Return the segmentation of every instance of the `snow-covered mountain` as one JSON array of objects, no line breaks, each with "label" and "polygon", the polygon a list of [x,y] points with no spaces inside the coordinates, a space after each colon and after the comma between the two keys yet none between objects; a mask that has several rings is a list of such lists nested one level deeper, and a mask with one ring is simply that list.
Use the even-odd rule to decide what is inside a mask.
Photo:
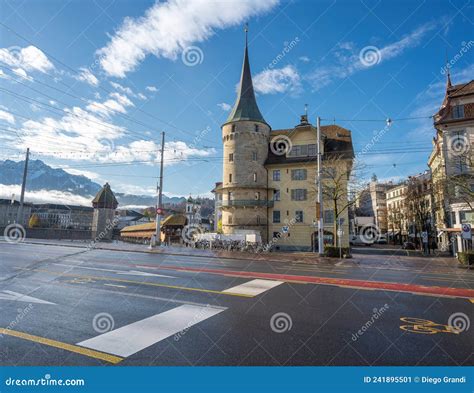
[{"label": "snow-covered mountain", "polygon": [[[76,195],[86,198],[92,199],[101,187],[101,185],[82,175],[77,175],[71,174],[60,168],[53,168],[46,164],[40,160],[29,160],[26,189],[30,192],[43,190],[48,191],[59,191],[65,193]],[[10,160],[0,161],[0,186],[13,186],[21,184],[24,167],[24,161],[17,162]],[[120,206],[152,206],[156,204],[156,197],[149,195],[138,195],[119,193],[115,193]],[[169,197],[163,195],[163,203],[178,204],[186,199],[183,197]],[[57,201],[51,200],[52,203],[62,203],[62,201]],[[5,195],[2,197],[9,197],[12,195]]]}]

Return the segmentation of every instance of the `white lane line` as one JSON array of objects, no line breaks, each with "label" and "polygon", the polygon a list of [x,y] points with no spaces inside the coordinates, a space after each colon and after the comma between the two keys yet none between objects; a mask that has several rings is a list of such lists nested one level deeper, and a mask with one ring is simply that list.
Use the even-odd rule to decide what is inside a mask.
[{"label": "white lane line", "polygon": [[114,284],[106,284],[108,283],[104,284],[104,286],[116,287],[121,288],[126,288],[126,286]]},{"label": "white lane line", "polygon": [[53,264],[55,265],[65,267],[74,268],[78,268],[92,270],[111,272],[122,275],[149,276],[168,278],[176,278],[176,277],[165,275],[151,273],[132,270],[128,271],[111,269],[97,268],[90,267],[79,265],[71,265],[56,263]]},{"label": "white lane line", "polygon": [[19,293],[8,290],[3,290],[0,294],[0,300],[18,301],[25,302],[43,304],[57,305],[55,303],[32,297]]},{"label": "white lane line", "polygon": [[120,328],[111,331],[90,339],[80,342],[77,345],[119,356],[127,357],[190,327],[224,311],[227,308],[207,307],[203,307],[186,304]]},{"label": "white lane line", "polygon": [[266,280],[259,279],[255,279],[240,285],[227,289],[221,292],[228,293],[242,294],[256,296],[279,285],[284,283],[282,281]]}]

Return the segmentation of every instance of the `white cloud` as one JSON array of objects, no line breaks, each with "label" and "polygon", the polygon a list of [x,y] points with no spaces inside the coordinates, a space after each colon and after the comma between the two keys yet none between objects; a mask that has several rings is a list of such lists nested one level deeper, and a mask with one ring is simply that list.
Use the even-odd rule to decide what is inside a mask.
[{"label": "white cloud", "polygon": [[[330,53],[336,64],[318,67],[310,74],[306,78],[312,85],[316,91],[332,83],[337,80],[346,78],[358,72],[375,66],[399,56],[408,49],[418,46],[426,36],[430,32],[436,28],[437,23],[428,23],[421,26],[397,41],[380,48],[367,46],[356,50],[354,42],[345,42],[341,43]],[[363,58],[361,50],[369,48],[368,53],[374,57],[371,58]]]},{"label": "white cloud", "polygon": [[79,68],[80,72],[78,75],[74,76],[75,79],[88,83],[90,85],[95,87],[99,85],[99,81],[96,77],[89,69],[83,67]]},{"label": "white cloud", "polygon": [[24,69],[20,68],[17,68],[12,70],[15,74],[23,78],[31,81],[34,79],[29,76],[28,75]]},{"label": "white cloud", "polygon": [[124,87],[124,86],[116,82],[111,81],[110,83],[112,87],[116,88],[115,89],[120,91],[131,96],[133,96],[135,95],[132,89],[128,87]]},{"label": "white cloud", "polygon": [[15,120],[14,116],[10,113],[4,110],[0,109],[0,120],[3,120],[11,124],[15,124]]},{"label": "white cloud", "polygon": [[161,57],[174,60],[187,47],[206,40],[212,36],[217,29],[222,29],[241,24],[253,16],[261,14],[270,10],[277,4],[277,0],[239,0],[232,3],[226,2],[182,0],[170,0],[164,3],[159,1],[146,11],[144,16],[137,18],[126,18],[120,28],[115,32],[110,41],[106,46],[97,51],[101,66],[108,75],[123,78],[127,72],[133,71],[144,60],[146,56],[152,54],[159,58]]},{"label": "white cloud", "polygon": [[156,92],[159,90],[154,86],[146,86],[146,90],[152,92]]},{"label": "white cloud", "polygon": [[310,58],[307,56],[301,56],[300,55],[299,60],[306,63],[310,62]]},{"label": "white cloud", "polygon": [[124,114],[127,112],[126,108],[130,106],[134,106],[133,102],[126,96],[116,92],[110,94],[108,99],[103,102],[91,101],[86,107],[87,110],[105,117],[109,117],[115,113],[120,113]]},{"label": "white cloud", "polygon": [[[56,203],[60,201],[65,204],[88,206],[91,206],[91,199],[65,192],[56,190],[42,190],[28,191],[25,192],[25,201],[31,203]],[[10,199],[14,193],[14,195],[20,195],[21,187],[20,185],[8,185],[0,184],[0,198],[5,198]]]},{"label": "white cloud", "polygon": [[60,166],[57,168],[60,168],[64,170],[64,171],[73,175],[84,176],[92,180],[98,180],[102,177],[99,174],[94,172],[81,169],[79,169],[71,168],[67,166]]},{"label": "white cloud", "polygon": [[141,100],[146,100],[147,98],[144,94],[140,93],[137,94],[137,98],[139,98]]},{"label": "white cloud", "polygon": [[222,103],[217,104],[217,106],[221,108],[224,111],[229,111],[231,109],[231,105],[228,104],[224,102]]},{"label": "white cloud", "polygon": [[301,89],[301,78],[295,67],[291,65],[288,65],[279,69],[267,69],[254,76],[253,80],[255,91],[261,94],[267,94],[284,93],[288,92],[293,93],[298,93]]},{"label": "white cloud", "polygon": [[19,68],[28,71],[39,71],[44,73],[54,69],[54,65],[49,60],[45,54],[39,49],[33,46],[29,46],[24,48],[16,47],[4,48],[0,48],[0,62],[4,63],[12,67]]}]

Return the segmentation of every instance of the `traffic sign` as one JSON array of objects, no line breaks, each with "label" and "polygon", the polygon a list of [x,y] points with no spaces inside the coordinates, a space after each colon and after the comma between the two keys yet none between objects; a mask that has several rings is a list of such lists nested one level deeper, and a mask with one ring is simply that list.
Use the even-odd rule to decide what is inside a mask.
[{"label": "traffic sign", "polygon": [[462,239],[471,240],[472,236],[471,231],[471,225],[469,224],[463,224],[462,227]]},{"label": "traffic sign", "polygon": [[163,215],[164,211],[165,210],[161,208],[157,208],[156,211],[157,214],[159,215]]}]

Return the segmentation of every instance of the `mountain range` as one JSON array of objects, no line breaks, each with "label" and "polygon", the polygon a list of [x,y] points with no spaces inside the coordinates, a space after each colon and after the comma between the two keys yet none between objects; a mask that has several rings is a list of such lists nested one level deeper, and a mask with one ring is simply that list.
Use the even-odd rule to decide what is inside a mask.
[{"label": "mountain range", "polygon": [[[53,168],[40,160],[29,160],[26,187],[27,191],[40,191],[40,190],[65,192],[91,199],[95,196],[102,186],[83,175],[75,175],[67,172],[60,168]],[[0,162],[0,185],[17,185],[21,184],[24,168],[24,161],[18,161],[6,160]],[[151,195],[138,195],[114,192],[120,206],[154,206],[156,203],[156,197]],[[184,197],[169,197],[163,194],[163,204],[178,204],[186,200]]]}]

